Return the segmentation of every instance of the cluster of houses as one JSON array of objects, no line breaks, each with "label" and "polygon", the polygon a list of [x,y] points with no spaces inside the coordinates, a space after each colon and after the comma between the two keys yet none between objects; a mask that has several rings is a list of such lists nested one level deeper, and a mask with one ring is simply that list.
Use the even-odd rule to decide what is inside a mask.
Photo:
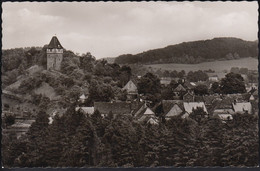
[{"label": "cluster of houses", "polygon": [[5,124],[3,121],[2,124],[2,135],[8,135],[14,138],[19,138],[28,131],[32,123],[35,122],[35,118],[31,117],[29,112],[24,111],[24,112],[19,113],[15,113],[8,110],[2,110],[2,121],[4,120],[4,116],[5,117],[9,115],[10,116],[14,116],[15,122],[15,123],[9,126],[5,125]]},{"label": "cluster of houses", "polygon": [[[141,98],[137,91],[137,87],[134,82],[135,81],[130,80],[123,88],[127,93],[127,101],[123,102],[95,102],[93,107],[76,107],[76,111],[80,111],[87,115],[91,115],[97,110],[99,111],[102,117],[107,117],[110,113],[114,115],[128,115],[133,117],[138,121],[153,124],[158,124],[160,118],[164,118],[168,120],[172,117],[176,116],[180,116],[183,118],[187,118],[195,109],[199,108],[203,109],[205,115],[209,116],[210,115],[219,117],[223,122],[227,122],[228,120],[232,120],[235,113],[254,114],[258,114],[258,90],[252,91],[242,94],[233,94],[223,95],[217,94],[200,96],[196,96],[193,91],[194,85],[187,81],[183,81],[179,83],[173,91],[173,95],[172,100],[163,100],[151,108],[149,102]],[[87,97],[86,95],[82,94],[79,99],[82,103]]]},{"label": "cluster of houses", "polygon": [[[176,116],[181,116],[181,118],[186,118],[196,109],[201,108],[207,116],[215,116],[220,118],[223,122],[227,122],[233,119],[233,115],[236,113],[251,114],[258,114],[258,93],[257,84],[248,85],[249,87],[248,92],[243,94],[232,94],[224,95],[216,94],[200,96],[195,95],[193,90],[197,83],[196,84],[183,80],[179,82],[177,86],[173,90],[173,95],[172,100],[163,100],[154,106],[151,106],[149,101],[145,100],[142,96],[138,94],[136,83],[134,80],[131,80],[121,89],[127,92],[127,101],[98,102],[94,102],[94,106],[85,106],[80,105],[75,108],[75,110],[81,112],[86,115],[92,115],[95,111],[99,111],[102,117],[106,117],[112,114],[113,116],[120,115],[125,115],[133,117],[136,120],[143,123],[158,124],[161,118],[168,120]],[[22,112],[15,112],[15,109],[6,110],[4,106],[2,106],[2,116],[11,115],[15,116],[15,122],[14,124],[3,129],[3,134],[11,135],[19,138],[28,131],[30,126],[35,120],[34,118],[28,115],[27,109],[22,110]],[[66,109],[58,109],[56,105],[47,111],[46,111],[49,115],[49,125],[53,122],[55,115],[65,113]],[[9,92],[3,90],[2,99],[8,103],[8,99],[12,101],[17,101],[17,104],[21,103],[21,99]],[[88,98],[88,94],[85,90],[85,94],[81,94],[78,100],[79,104],[83,104]],[[216,79],[212,78],[211,83],[216,81]]]}]

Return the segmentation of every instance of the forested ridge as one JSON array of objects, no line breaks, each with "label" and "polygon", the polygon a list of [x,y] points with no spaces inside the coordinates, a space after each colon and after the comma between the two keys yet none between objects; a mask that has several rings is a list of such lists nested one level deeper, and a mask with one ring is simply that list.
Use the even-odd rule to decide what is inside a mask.
[{"label": "forested ridge", "polygon": [[91,117],[75,111],[73,104],[63,117],[55,116],[53,123],[49,126],[48,121],[48,117],[44,111],[41,110],[26,136],[13,142],[7,137],[3,138],[2,143],[3,155],[4,157],[2,161],[5,167],[113,167],[140,167],[173,166],[177,167],[192,166],[258,166],[258,132],[257,123],[258,117],[255,115],[247,115],[235,114],[233,120],[227,123],[222,123],[220,119],[212,117],[199,119],[192,118],[183,119],[177,116],[168,121],[164,121],[157,125],[144,125],[136,121],[132,117],[121,115],[117,115],[114,119],[111,114],[102,120],[100,112],[95,112]]},{"label": "forested ridge", "polygon": [[191,64],[204,62],[208,61],[223,60],[237,59],[245,57],[258,57],[258,41],[245,41],[241,39],[235,38],[215,38],[210,40],[204,40],[189,42],[184,42],[179,44],[167,46],[168,47],[157,49],[151,50],[141,53],[135,55],[131,54],[124,54],[119,56],[115,59],[115,63],[122,64],[149,64],[170,63],[174,63]]}]

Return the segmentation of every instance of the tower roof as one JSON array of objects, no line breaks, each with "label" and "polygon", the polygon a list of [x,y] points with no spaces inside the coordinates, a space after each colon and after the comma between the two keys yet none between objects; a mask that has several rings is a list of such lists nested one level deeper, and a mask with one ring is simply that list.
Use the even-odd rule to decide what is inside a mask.
[{"label": "tower roof", "polygon": [[63,48],[58,39],[56,36],[53,36],[48,46],[48,49],[62,49]]}]

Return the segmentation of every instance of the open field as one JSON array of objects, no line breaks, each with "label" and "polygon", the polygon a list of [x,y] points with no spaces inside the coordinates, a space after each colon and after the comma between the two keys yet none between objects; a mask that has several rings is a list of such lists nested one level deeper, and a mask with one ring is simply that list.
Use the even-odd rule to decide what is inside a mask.
[{"label": "open field", "polygon": [[229,72],[232,67],[242,67],[247,68],[250,70],[257,70],[258,68],[258,59],[250,57],[246,58],[244,58],[232,60],[218,61],[210,62],[206,62],[198,64],[177,64],[173,63],[165,64],[159,64],[145,65],[143,66],[150,67],[151,67],[156,70],[161,68],[163,70],[174,70],[178,71],[185,70],[186,73],[190,71],[205,70],[206,70],[210,69],[215,71],[216,72],[212,74],[218,75],[221,78],[223,78],[225,74],[225,70]]}]

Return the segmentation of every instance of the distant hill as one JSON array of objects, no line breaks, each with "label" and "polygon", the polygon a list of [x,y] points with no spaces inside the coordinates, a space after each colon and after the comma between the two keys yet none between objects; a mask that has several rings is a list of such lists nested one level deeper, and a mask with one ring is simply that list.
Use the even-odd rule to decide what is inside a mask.
[{"label": "distant hill", "polygon": [[215,38],[211,40],[204,40],[189,42],[184,42],[179,44],[167,46],[168,47],[157,49],[151,50],[141,53],[135,55],[129,54],[120,55],[115,59],[115,63],[122,64],[150,64],[171,63],[190,64],[194,64],[204,62],[220,60],[226,60],[237,59],[247,57],[258,57],[258,41],[247,41],[237,38]]},{"label": "distant hill", "polygon": [[106,58],[102,58],[101,61],[103,59],[107,61],[109,63],[114,63],[115,59],[115,57],[108,57]]}]

